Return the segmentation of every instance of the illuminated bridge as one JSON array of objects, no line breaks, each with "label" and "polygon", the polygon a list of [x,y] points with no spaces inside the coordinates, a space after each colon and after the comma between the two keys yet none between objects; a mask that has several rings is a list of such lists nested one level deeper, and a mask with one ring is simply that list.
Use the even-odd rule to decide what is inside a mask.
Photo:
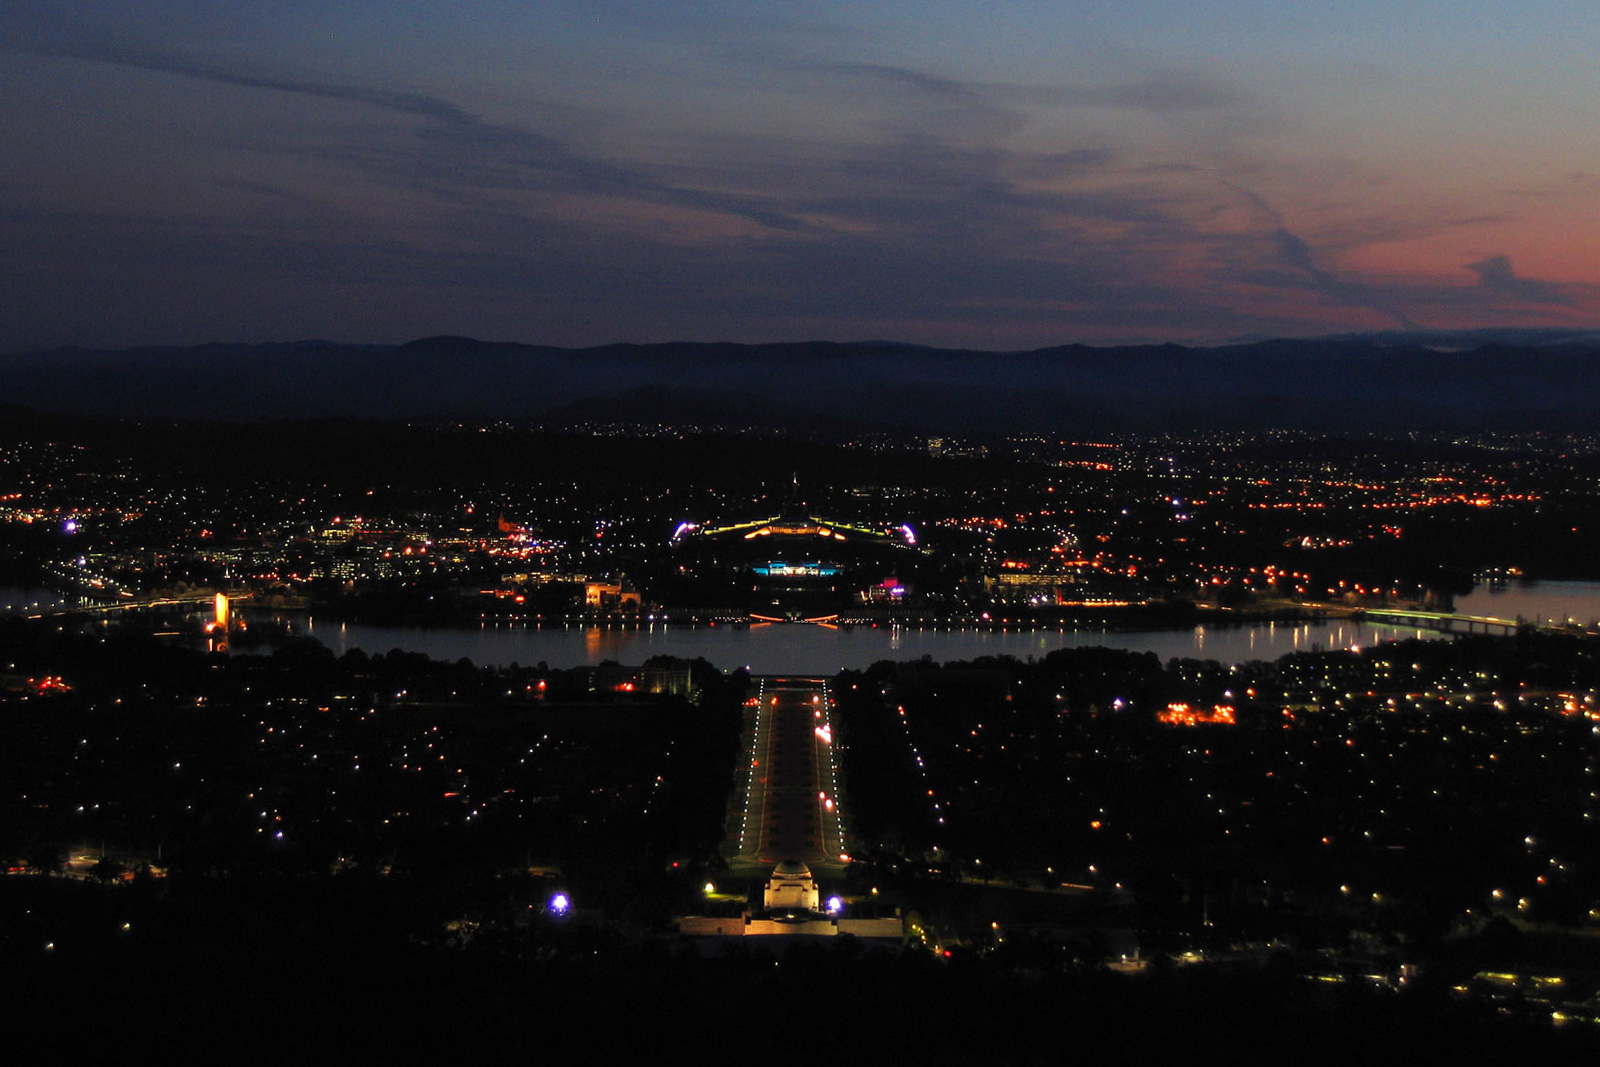
[{"label": "illuminated bridge", "polygon": [[[219,594],[212,592],[198,592],[185,595],[173,596],[146,595],[96,603],[66,603],[42,605],[35,610],[23,610],[18,613],[30,618],[36,618],[97,614],[178,606],[191,608],[206,605],[216,605]],[[224,595],[229,602],[249,598],[249,593],[229,593]]]},{"label": "illuminated bridge", "polygon": [[1493,617],[1409,610],[1373,609],[1358,612],[1357,617],[1371,622],[1398,625],[1458,634],[1482,633],[1487,634],[1513,634],[1524,628],[1558,629],[1570,630],[1566,627],[1536,627],[1530,623]]}]

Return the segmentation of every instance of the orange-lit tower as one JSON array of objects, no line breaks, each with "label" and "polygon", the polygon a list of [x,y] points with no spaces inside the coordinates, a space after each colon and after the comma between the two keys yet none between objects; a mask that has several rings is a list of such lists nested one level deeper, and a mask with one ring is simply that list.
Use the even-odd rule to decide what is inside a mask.
[{"label": "orange-lit tower", "polygon": [[214,651],[227,651],[229,646],[228,637],[230,625],[230,605],[228,595],[220,592],[215,595],[213,621],[205,627],[210,635],[209,647]]}]

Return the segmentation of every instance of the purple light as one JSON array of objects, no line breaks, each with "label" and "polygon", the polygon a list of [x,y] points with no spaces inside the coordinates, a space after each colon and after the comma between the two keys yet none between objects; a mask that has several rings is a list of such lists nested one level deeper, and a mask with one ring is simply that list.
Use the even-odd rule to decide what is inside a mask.
[{"label": "purple light", "polygon": [[68,519],[63,525],[63,531],[68,534],[76,533],[78,529],[78,525],[75,520]]},{"label": "purple light", "polygon": [[843,906],[843,902],[841,898],[837,896],[828,897],[826,904],[826,910],[828,914],[837,916],[842,910]]},{"label": "purple light", "polygon": [[547,907],[550,913],[559,917],[564,916],[569,912],[571,905],[569,897],[565,893],[557,892],[550,900]]}]

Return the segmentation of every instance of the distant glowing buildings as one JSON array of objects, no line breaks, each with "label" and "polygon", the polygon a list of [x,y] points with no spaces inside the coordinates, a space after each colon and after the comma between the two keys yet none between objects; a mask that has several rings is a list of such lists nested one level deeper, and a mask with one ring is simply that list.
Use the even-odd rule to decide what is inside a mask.
[{"label": "distant glowing buildings", "polygon": [[1209,709],[1194,706],[1187,703],[1176,702],[1169,704],[1166,709],[1158,713],[1158,721],[1164,724],[1188,726],[1205,725],[1232,725],[1236,724],[1235,709],[1230,705],[1216,705]]},{"label": "distant glowing buildings", "polygon": [[916,534],[909,525],[880,530],[818,517],[792,507],[781,514],[712,528],[685,521],[674,532],[670,540],[684,571],[738,590],[752,614],[759,618],[823,616],[855,604],[899,600],[936,565],[918,545]]}]

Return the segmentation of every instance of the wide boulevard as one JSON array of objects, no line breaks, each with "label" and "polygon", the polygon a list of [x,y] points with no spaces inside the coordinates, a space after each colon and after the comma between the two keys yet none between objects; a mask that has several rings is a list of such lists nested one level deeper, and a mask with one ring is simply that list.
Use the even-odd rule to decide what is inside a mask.
[{"label": "wide boulevard", "polygon": [[842,865],[845,849],[831,724],[832,702],[828,682],[820,678],[756,678],[756,694],[748,705],[746,763],[729,825],[730,863],[749,868],[769,868],[785,860],[801,861],[814,870]]}]

